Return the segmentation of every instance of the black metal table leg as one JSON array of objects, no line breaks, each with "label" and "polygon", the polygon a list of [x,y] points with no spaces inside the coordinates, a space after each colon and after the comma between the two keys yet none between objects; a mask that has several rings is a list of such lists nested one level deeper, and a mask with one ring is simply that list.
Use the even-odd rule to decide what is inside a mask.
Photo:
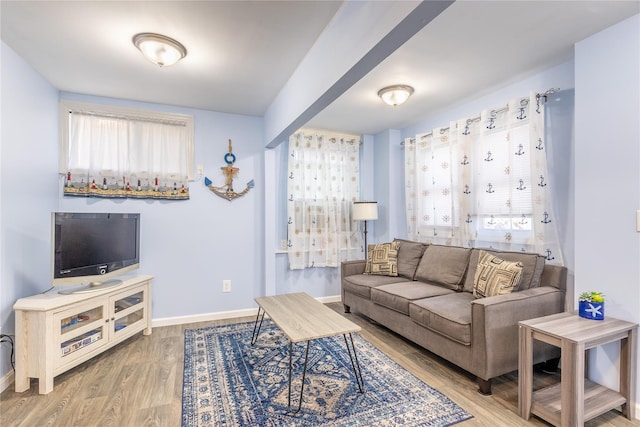
[{"label": "black metal table leg", "polygon": [[[260,307],[259,307],[256,319],[254,326],[254,329],[252,334],[251,345],[254,345],[257,340],[262,324],[265,315],[265,311]],[[262,317],[261,315],[262,312]]]},{"label": "black metal table leg", "polygon": [[291,397],[291,393],[292,371],[292,358],[293,348],[293,344],[290,340],[289,345],[289,365],[288,386],[288,410],[290,410]]},{"label": "black metal table leg", "polygon": [[[304,362],[303,368],[303,372],[301,388],[298,409],[293,413],[298,413],[301,409],[304,387],[306,375],[308,356],[309,350],[310,340],[307,340]],[[291,411],[291,394],[292,372],[292,362],[293,344],[294,343],[290,342],[289,347],[289,372],[288,395],[288,410]]]},{"label": "black metal table leg", "polygon": [[351,333],[349,333],[351,348],[349,345],[346,334],[343,334],[344,339],[354,372],[360,393],[364,393],[364,382],[361,370],[357,356],[356,349],[353,341],[353,337]]}]

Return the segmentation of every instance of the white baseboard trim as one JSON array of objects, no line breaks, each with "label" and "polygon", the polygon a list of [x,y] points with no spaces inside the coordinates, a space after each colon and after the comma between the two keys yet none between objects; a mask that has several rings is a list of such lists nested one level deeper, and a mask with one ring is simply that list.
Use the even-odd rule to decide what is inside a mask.
[{"label": "white baseboard trim", "polygon": [[252,309],[248,309],[219,312],[194,315],[171,317],[156,319],[152,319],[152,327],[170,326],[218,320],[229,319],[251,316],[257,316],[257,308]]},{"label": "white baseboard trim", "polygon": [[0,379],[0,393],[6,390],[14,381],[14,372],[15,371],[11,370],[5,376]]},{"label": "white baseboard trim", "polygon": [[[249,308],[251,309],[246,309],[209,313],[194,315],[170,317],[156,319],[152,319],[152,327],[157,327],[178,325],[201,322],[238,318],[251,316],[255,317],[257,314],[257,308]],[[333,296],[315,298],[323,304],[341,301],[341,295],[336,295]]]}]

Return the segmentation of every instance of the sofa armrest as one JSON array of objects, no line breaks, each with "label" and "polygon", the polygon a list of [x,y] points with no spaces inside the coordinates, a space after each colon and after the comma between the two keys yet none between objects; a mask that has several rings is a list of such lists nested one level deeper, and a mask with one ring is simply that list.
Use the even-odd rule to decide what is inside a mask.
[{"label": "sofa armrest", "polygon": [[[518,369],[519,328],[518,321],[564,312],[565,292],[555,287],[543,286],[535,288],[498,296],[483,298],[472,301],[472,336],[474,373],[486,380]],[[538,357],[545,357],[541,353]]]},{"label": "sofa armrest", "polygon": [[365,270],[366,260],[353,260],[351,261],[343,261],[341,264],[341,278],[347,277],[352,275],[363,274]]}]

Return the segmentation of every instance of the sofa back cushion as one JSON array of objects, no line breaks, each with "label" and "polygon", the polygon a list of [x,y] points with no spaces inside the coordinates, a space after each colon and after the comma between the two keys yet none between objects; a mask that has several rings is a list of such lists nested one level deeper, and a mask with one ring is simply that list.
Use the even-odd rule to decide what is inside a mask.
[{"label": "sofa back cushion", "polygon": [[466,276],[463,290],[467,292],[473,292],[474,280],[477,270],[480,252],[484,251],[490,254],[498,257],[504,260],[522,263],[523,268],[519,284],[512,290],[516,291],[523,290],[540,286],[543,269],[545,264],[545,260],[544,256],[534,253],[518,252],[498,251],[490,249],[480,249],[476,248],[471,251],[469,262],[469,269]]},{"label": "sofa back cushion", "polygon": [[464,276],[468,265],[471,249],[460,247],[436,245],[429,245],[426,249],[419,263],[415,276],[417,280],[441,285],[457,291],[462,289]]},{"label": "sofa back cushion", "polygon": [[393,242],[398,242],[399,246],[397,260],[397,265],[398,275],[414,281],[417,267],[425,250],[427,245],[422,243],[395,238]]}]

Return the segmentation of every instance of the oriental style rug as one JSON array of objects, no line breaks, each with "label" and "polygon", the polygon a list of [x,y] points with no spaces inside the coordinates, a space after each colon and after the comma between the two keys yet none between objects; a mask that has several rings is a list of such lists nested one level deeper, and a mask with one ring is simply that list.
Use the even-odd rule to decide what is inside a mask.
[{"label": "oriental style rug", "polygon": [[[288,412],[289,341],[271,321],[265,320],[256,344],[250,345],[254,322],[186,330],[182,406],[182,427],[229,426],[382,426],[388,425],[419,426],[449,426],[473,417],[448,398],[411,374],[357,334],[353,336],[364,381],[364,393],[359,392],[343,337],[339,336],[311,341],[301,410],[297,413]],[[302,376],[302,362],[305,347],[302,343],[294,346],[291,407],[297,408]]]}]

